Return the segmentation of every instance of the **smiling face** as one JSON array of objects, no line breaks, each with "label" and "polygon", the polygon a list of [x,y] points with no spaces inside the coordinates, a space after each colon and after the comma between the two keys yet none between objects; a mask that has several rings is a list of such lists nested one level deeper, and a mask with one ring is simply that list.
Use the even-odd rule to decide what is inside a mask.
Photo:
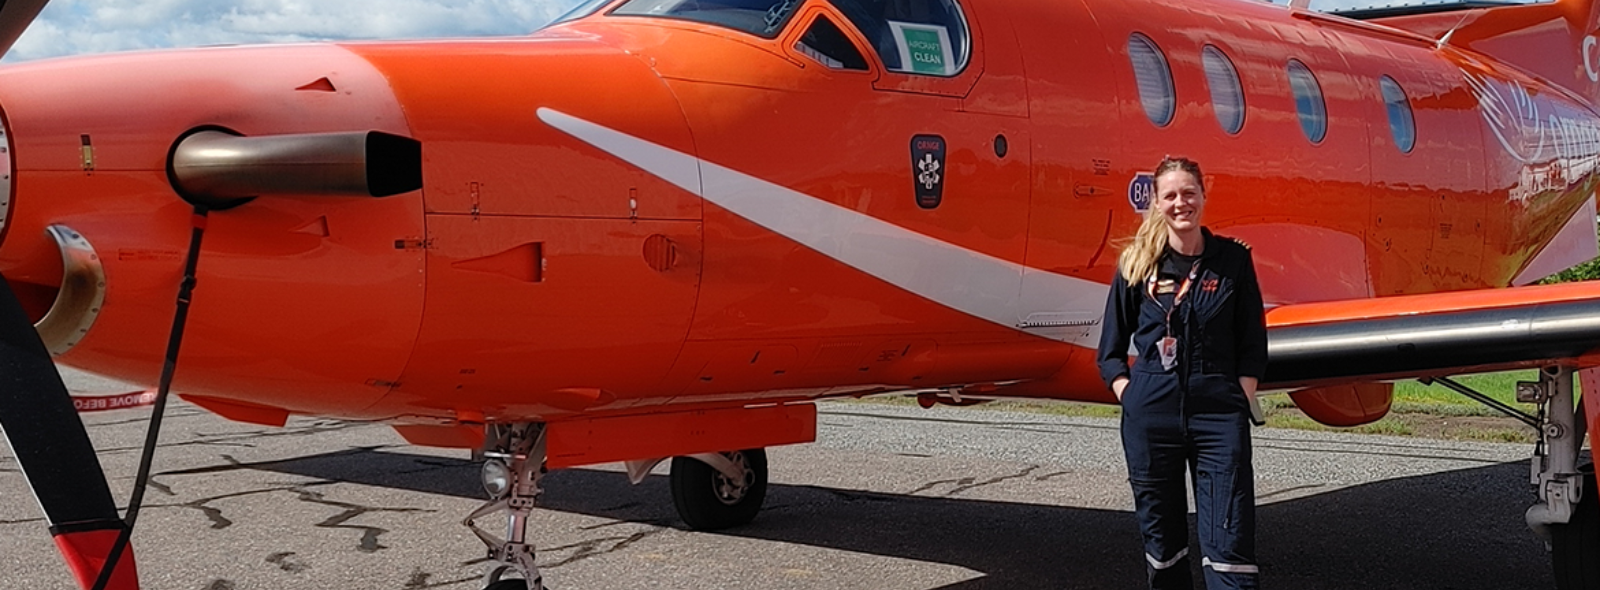
[{"label": "smiling face", "polygon": [[1204,191],[1199,180],[1185,170],[1169,170],[1159,175],[1155,180],[1156,192],[1155,207],[1171,233],[1182,234],[1199,231],[1205,202]]}]

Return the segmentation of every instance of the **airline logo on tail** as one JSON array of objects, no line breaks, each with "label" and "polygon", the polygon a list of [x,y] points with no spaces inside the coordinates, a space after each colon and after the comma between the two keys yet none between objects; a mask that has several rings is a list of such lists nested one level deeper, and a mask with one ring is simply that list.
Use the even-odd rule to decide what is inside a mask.
[{"label": "airline logo on tail", "polygon": [[1600,83],[1600,41],[1593,34],[1585,36],[1582,43],[1581,54],[1587,75],[1591,82],[1595,82]]},{"label": "airline logo on tail", "polygon": [[1600,164],[1600,123],[1584,108],[1537,89],[1531,91],[1519,82],[1496,79],[1463,69],[1462,73],[1467,85],[1474,95],[1485,123],[1508,155],[1523,165],[1518,182],[1510,191],[1512,201],[1525,201],[1548,191],[1562,191],[1592,175]]}]

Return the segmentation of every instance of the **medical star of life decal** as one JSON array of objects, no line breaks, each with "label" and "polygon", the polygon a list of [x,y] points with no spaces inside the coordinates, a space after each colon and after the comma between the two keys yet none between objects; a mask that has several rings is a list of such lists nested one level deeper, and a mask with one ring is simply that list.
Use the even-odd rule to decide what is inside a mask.
[{"label": "medical star of life decal", "polygon": [[941,203],[944,178],[946,144],[942,137],[935,135],[918,135],[913,137],[911,142],[912,172],[914,183],[914,188],[917,204],[924,209],[934,209]]}]

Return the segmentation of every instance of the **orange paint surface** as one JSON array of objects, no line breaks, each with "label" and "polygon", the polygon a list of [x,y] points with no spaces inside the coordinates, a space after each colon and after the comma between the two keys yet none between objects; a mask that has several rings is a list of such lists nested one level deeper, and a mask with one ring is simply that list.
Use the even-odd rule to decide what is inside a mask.
[{"label": "orange paint surface", "polygon": [[[963,5],[972,43],[965,67],[945,78],[888,71],[867,37],[826,0],[809,0],[769,39],[706,23],[598,13],[524,38],[210,49],[47,61],[0,68],[0,104],[9,126],[15,183],[0,265],[35,313],[49,307],[63,269],[46,227],[65,224],[92,243],[106,277],[104,307],[63,361],[136,382],[154,382],[187,240],[189,206],[172,194],[165,158],[183,132],[211,125],[250,135],[379,130],[422,142],[423,190],[380,200],[306,195],[262,200],[212,214],[176,390],[229,407],[424,424],[595,419],[721,409],[887,391],[981,389],[999,395],[1109,401],[1089,355],[1116,256],[1141,219],[1129,195],[1138,175],[1167,154],[1199,158],[1209,181],[1208,226],[1252,244],[1274,327],[1598,297],[1587,284],[1499,291],[1563,228],[1600,181],[1574,151],[1559,166],[1508,153],[1506,130],[1488,127],[1481,92],[1521,90],[1571,126],[1596,125],[1591,86],[1566,90],[1519,72],[1520,56],[1475,16],[1448,51],[1426,47],[1427,19],[1396,19],[1416,34],[1316,17],[1264,3],[1196,4],[1121,2]],[[1172,71],[1173,118],[1160,126],[1146,118],[1127,47],[1135,33],[1159,47]],[[1236,135],[1219,126],[1201,51],[1222,51],[1240,75],[1246,119]],[[1291,56],[1315,73],[1327,113],[1325,138],[1305,138],[1285,66]],[[866,69],[832,69],[799,47],[810,25],[836,23]],[[940,203],[918,203],[913,137],[941,138]],[[1378,82],[1385,75],[1403,87],[1415,124],[1415,148],[1397,149]],[[1572,15],[1528,9],[1534,23]],[[565,129],[549,113],[582,123]]]}]

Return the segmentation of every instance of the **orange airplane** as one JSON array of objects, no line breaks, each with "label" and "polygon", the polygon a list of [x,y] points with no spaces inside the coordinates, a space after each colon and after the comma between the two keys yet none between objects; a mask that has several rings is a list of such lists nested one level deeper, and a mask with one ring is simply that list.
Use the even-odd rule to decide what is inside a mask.
[{"label": "orange airplane", "polygon": [[[636,479],[669,457],[674,501],[685,523],[702,530],[740,525],[757,515],[768,483],[764,448],[814,439],[817,399],[913,390],[926,405],[1015,397],[1114,402],[1096,375],[1092,354],[1116,254],[1151,198],[1149,167],[1166,154],[1195,156],[1211,175],[1210,227],[1251,243],[1268,304],[1271,364],[1264,388],[1287,391],[1302,410],[1323,423],[1354,426],[1385,415],[1393,381],[1507,369],[1542,368],[1517,394],[1541,409],[1523,419],[1543,434],[1531,477],[1540,498],[1527,521],[1550,540],[1562,588],[1600,588],[1600,556],[1582,554],[1600,535],[1592,476],[1576,464],[1587,424],[1600,422],[1600,397],[1574,402],[1573,375],[1600,389],[1600,284],[1524,286],[1597,254],[1595,190],[1600,178],[1600,1],[1572,0],[1523,5],[1471,1],[1329,14],[1247,0],[1169,3],[1146,0],[592,0],[528,38],[213,48],[51,60],[0,67],[4,165],[0,421],[48,519],[57,545],[84,588],[137,588],[132,549],[87,437],[51,361],[161,388],[231,420],[281,426],[290,414],[388,422],[412,444],[476,449],[492,501],[466,519],[496,561],[484,583],[494,589],[542,587],[526,525],[544,470],[622,460]],[[0,2],[0,41],[13,41],[45,2]],[[504,512],[504,539],[474,522]]]}]

